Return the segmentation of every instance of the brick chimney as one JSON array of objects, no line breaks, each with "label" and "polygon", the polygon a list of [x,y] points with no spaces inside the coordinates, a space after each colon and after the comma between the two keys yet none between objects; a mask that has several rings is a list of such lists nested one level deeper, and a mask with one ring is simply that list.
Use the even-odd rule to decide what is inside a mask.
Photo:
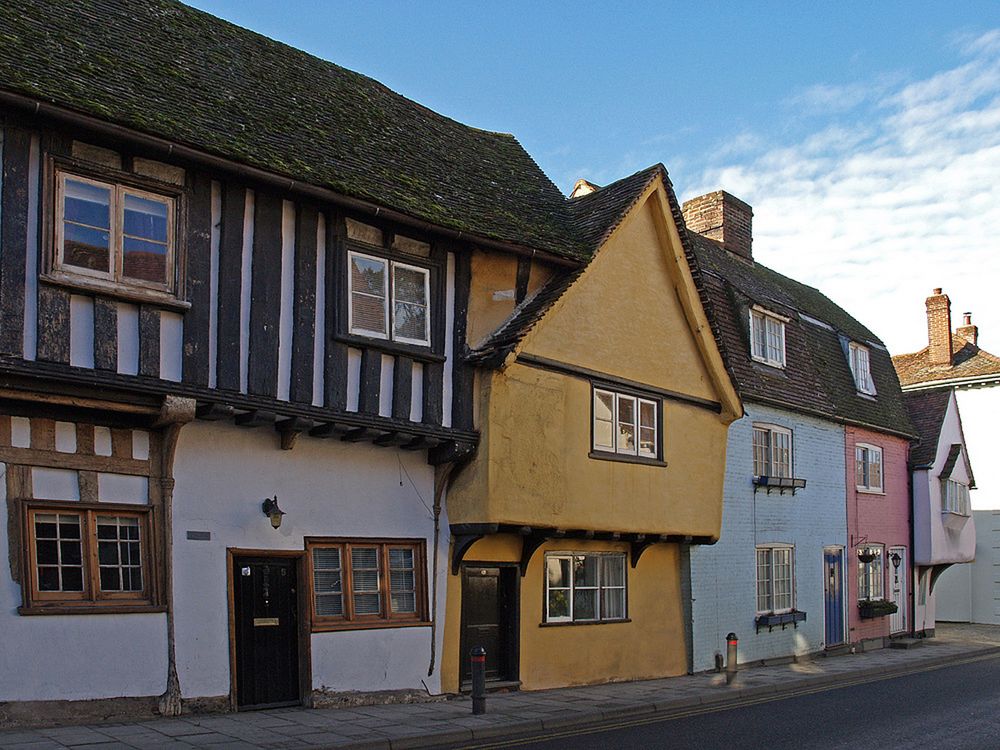
[{"label": "brick chimney", "polygon": [[681,209],[688,229],[716,241],[721,242],[725,250],[747,261],[752,262],[752,207],[729,193],[720,190],[686,201]]},{"label": "brick chimney", "polygon": [[952,354],[952,341],[949,297],[942,293],[942,288],[935,288],[931,296],[925,300],[926,307],[929,348],[929,362],[933,365],[950,365]]},{"label": "brick chimney", "polygon": [[963,313],[964,320],[963,325],[955,329],[955,334],[963,338],[974,346],[977,346],[978,334],[978,327],[972,323],[972,315],[970,311]]}]

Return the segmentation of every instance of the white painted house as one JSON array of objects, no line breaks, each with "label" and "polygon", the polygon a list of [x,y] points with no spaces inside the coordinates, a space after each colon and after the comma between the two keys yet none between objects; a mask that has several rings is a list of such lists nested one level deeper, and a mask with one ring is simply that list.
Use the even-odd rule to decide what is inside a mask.
[{"label": "white painted house", "polygon": [[1000,451],[1000,358],[980,347],[979,329],[972,321],[972,313],[964,312],[962,325],[952,329],[950,298],[938,287],[926,301],[928,338],[928,346],[918,352],[896,356],[893,360],[905,391],[915,393],[941,390],[954,392],[970,463],[975,469],[975,491],[971,496],[971,507],[977,536],[975,561],[966,565],[955,565],[942,572],[934,589],[937,595],[937,619],[944,621],[967,621],[1000,624],[1000,542],[1000,463],[996,459]]}]

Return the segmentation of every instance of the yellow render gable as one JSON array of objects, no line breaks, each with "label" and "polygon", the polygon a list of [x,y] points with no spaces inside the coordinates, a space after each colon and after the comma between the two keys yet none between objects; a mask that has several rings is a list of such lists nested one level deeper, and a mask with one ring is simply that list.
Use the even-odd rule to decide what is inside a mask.
[{"label": "yellow render gable", "polygon": [[726,372],[689,269],[661,179],[655,179],[599,250],[586,270],[525,337],[516,354],[542,358],[668,390],[705,401],[718,403],[726,423],[740,416],[743,410]]}]

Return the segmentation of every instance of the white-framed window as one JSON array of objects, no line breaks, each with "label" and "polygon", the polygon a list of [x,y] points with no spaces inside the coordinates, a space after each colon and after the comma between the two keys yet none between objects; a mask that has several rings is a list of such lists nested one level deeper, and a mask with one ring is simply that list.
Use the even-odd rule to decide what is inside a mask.
[{"label": "white-framed window", "polygon": [[56,173],[54,242],[52,268],[53,272],[164,292],[173,292],[176,262],[176,197],[113,182],[86,177],[59,169]]},{"label": "white-framed window", "polygon": [[755,308],[750,310],[751,350],[752,359],[777,367],[784,367],[786,363],[785,352],[785,323],[781,318]]},{"label": "white-framed window", "polygon": [[793,547],[788,545],[776,545],[772,546],[757,546],[756,551],[757,614],[786,612],[794,609],[794,599],[793,570],[794,554]]},{"label": "white-framed window", "polygon": [[856,449],[856,486],[858,490],[870,492],[883,493],[882,449],[876,446],[863,444],[857,444]]},{"label": "white-framed window", "polygon": [[768,424],[754,424],[753,429],[753,470],[756,477],[773,477],[788,478],[792,477],[792,430]]},{"label": "white-framed window", "polygon": [[625,553],[570,553],[554,552],[545,555],[546,622],[594,622],[623,620],[627,618],[626,573]]},{"label": "white-framed window", "polygon": [[610,453],[656,459],[660,456],[658,415],[660,406],[658,401],[595,387],[593,399],[593,450]]},{"label": "white-framed window", "polygon": [[424,346],[430,345],[430,269],[352,251],[348,254],[349,325],[350,333]]},{"label": "white-framed window", "polygon": [[858,392],[869,395],[877,395],[870,369],[870,353],[868,348],[854,342],[849,342],[849,364]]},{"label": "white-framed window", "polygon": [[884,547],[880,545],[867,545],[858,549],[858,597],[860,601],[884,599]]},{"label": "white-framed window", "polygon": [[942,480],[942,512],[947,512],[965,516],[970,515],[970,507],[969,486],[951,479]]}]

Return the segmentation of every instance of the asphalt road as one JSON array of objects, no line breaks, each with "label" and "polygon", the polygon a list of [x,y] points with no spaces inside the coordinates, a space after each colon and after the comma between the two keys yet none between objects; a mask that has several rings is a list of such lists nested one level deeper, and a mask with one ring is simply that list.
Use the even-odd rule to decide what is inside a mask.
[{"label": "asphalt road", "polygon": [[702,750],[749,748],[812,750],[816,748],[848,748],[852,750],[931,749],[969,749],[1000,750],[1000,656],[986,660],[905,676],[721,711],[667,720],[637,720],[599,731],[552,733],[536,738],[485,745],[479,747],[531,749],[570,748],[578,750],[605,748],[695,748]]}]

